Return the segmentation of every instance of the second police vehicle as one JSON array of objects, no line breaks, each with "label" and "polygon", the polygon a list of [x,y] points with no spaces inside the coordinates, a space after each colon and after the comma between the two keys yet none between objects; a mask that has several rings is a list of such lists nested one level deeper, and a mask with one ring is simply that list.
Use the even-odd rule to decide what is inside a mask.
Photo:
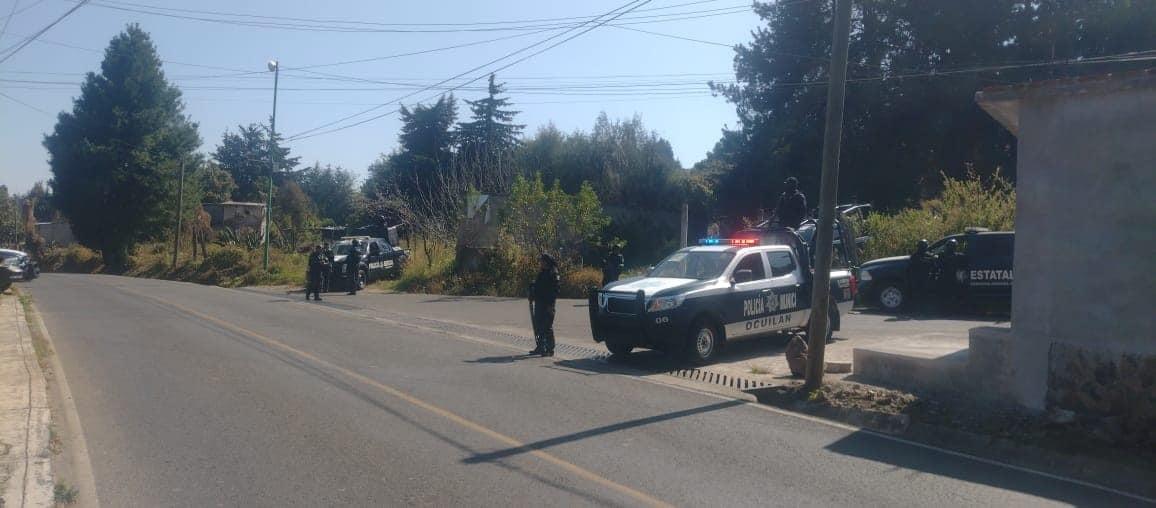
[{"label": "second police vehicle", "polygon": [[[612,283],[590,294],[589,317],[594,340],[605,343],[612,354],[627,354],[635,348],[649,348],[679,354],[694,364],[710,363],[727,342],[773,334],[805,332],[810,319],[813,274],[806,244],[790,229],[780,229],[752,237],[700,240],[700,245],[680,249],[652,268],[645,277]],[[857,282],[849,270],[837,268],[831,271],[828,340],[839,327],[840,317],[850,311],[857,289]]]},{"label": "second police vehicle", "polygon": [[[334,265],[332,269],[339,285],[347,287],[355,281],[359,289],[363,289],[369,282],[387,278],[397,278],[401,274],[410,254],[406,250],[392,245],[385,238],[375,238],[367,236],[346,236],[333,245],[334,257]],[[345,261],[350,250],[354,239],[358,240],[361,257],[358,270],[355,274],[349,273],[349,268]]]}]

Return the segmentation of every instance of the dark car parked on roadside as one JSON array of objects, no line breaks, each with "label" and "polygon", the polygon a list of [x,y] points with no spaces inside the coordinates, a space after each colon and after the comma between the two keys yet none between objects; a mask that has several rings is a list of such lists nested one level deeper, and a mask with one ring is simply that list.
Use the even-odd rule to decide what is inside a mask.
[{"label": "dark car parked on roadside", "polygon": [[[334,264],[332,268],[336,285],[331,287],[339,286],[347,288],[355,282],[360,290],[369,283],[378,280],[389,278],[397,278],[401,274],[410,254],[404,249],[391,245],[386,239],[363,236],[356,237],[344,237],[333,246],[334,254]],[[350,273],[349,268],[345,261],[350,250],[354,239],[358,240],[361,259],[357,273]]]},{"label": "dark car parked on roadside", "polygon": [[[926,298],[941,301],[951,299],[962,304],[981,304],[1010,305],[1013,281],[1014,231],[990,232],[980,228],[971,228],[967,232],[943,238],[930,245],[923,256],[927,269],[912,269],[912,256],[899,256],[872,260],[862,264],[859,270],[861,303],[891,311],[897,311],[913,303],[932,303],[912,300]],[[946,257],[953,239],[956,253],[949,261]]]},{"label": "dark car parked on roadside", "polygon": [[0,249],[0,263],[8,269],[12,280],[18,280],[29,281],[38,277],[40,272],[38,264],[29,254],[21,251],[6,249]]}]

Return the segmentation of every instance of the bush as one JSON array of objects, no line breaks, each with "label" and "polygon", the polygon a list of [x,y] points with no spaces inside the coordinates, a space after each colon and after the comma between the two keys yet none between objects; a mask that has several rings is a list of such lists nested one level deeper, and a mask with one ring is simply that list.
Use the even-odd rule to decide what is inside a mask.
[{"label": "bush", "polygon": [[871,239],[866,243],[863,261],[884,257],[911,254],[918,240],[925,239],[931,242],[948,235],[962,232],[968,227],[984,227],[996,231],[1014,230],[1015,202],[1015,190],[1012,184],[997,172],[988,183],[983,182],[978,175],[972,174],[963,179],[955,179],[944,176],[944,190],[936,197],[922,202],[919,208],[904,210],[892,215],[877,213],[869,215],[864,226]]},{"label": "bush", "polygon": [[45,253],[44,259],[39,260],[43,271],[74,273],[97,273],[103,269],[103,260],[99,252],[77,244],[66,247],[49,249]]},{"label": "bush", "polygon": [[586,298],[588,288],[592,287],[600,287],[602,278],[601,270],[593,267],[578,267],[573,269],[567,270],[560,274],[562,278],[560,292],[560,296],[566,298]]}]

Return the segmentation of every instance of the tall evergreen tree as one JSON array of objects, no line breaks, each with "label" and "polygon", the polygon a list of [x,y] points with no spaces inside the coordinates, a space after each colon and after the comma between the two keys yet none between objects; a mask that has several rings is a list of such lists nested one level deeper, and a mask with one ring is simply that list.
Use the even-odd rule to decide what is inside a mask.
[{"label": "tall evergreen tree", "polygon": [[510,109],[511,102],[507,97],[498,97],[504,93],[504,84],[495,83],[495,74],[490,74],[488,84],[488,94],[486,98],[473,101],[466,101],[472,111],[472,121],[460,123],[457,129],[457,136],[460,144],[459,157],[465,170],[475,186],[484,192],[501,192],[512,182],[513,166],[511,155],[520,143],[520,135],[525,125],[512,123],[518,112]]},{"label": "tall evergreen tree", "polygon": [[88,73],[71,112],[60,113],[53,133],[44,140],[54,178],[52,184],[57,206],[70,221],[78,240],[85,245],[100,249],[106,266],[117,269],[126,267],[129,250],[136,242],[159,235],[171,222],[178,160],[189,157],[201,142],[196,125],[184,114],[180,91],[168,83],[162,70],[161,61],[149,36],[135,23],[110,41],[99,73]]},{"label": "tall evergreen tree", "polygon": [[[217,164],[231,175],[236,187],[232,199],[239,201],[264,202],[268,187],[268,177],[271,163],[270,158],[269,128],[262,124],[251,124],[247,126],[238,126],[237,133],[227,132],[223,135],[221,143],[212,155]],[[299,157],[290,157],[290,149],[281,145],[281,134],[276,134],[273,145],[276,155],[276,170],[274,174],[275,183],[288,179],[296,178],[293,171],[299,164]]]}]

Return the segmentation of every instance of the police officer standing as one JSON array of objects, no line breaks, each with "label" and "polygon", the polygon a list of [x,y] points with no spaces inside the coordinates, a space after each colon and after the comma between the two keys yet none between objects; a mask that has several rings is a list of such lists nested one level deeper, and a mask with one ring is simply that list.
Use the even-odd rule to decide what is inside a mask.
[{"label": "police officer standing", "polygon": [[624,268],[624,258],[620,252],[620,247],[617,245],[611,245],[608,256],[603,260],[602,273],[602,287],[610,283],[618,280]]},{"label": "police officer standing", "polygon": [[778,219],[779,226],[797,229],[805,218],[807,214],[807,208],[805,195],[798,190],[798,180],[794,177],[788,177],[784,182],[786,189],[781,195],[775,210],[775,214]]},{"label": "police officer standing", "polygon": [[351,295],[356,295],[359,284],[359,279],[360,263],[362,255],[360,248],[360,243],[357,239],[353,239],[345,261],[346,265],[346,273],[348,274],[350,282],[350,291],[346,294]]},{"label": "police officer standing", "polygon": [[311,294],[316,301],[321,301],[319,294],[322,285],[325,272],[328,270],[328,263],[320,245],[315,245],[308,259],[308,282],[306,290],[306,299],[309,301]]},{"label": "police officer standing", "polygon": [[908,267],[907,279],[909,283],[909,297],[911,302],[921,306],[925,305],[929,293],[934,257],[928,253],[928,241],[922,238],[917,244],[916,251],[912,254]]},{"label": "police officer standing", "polygon": [[322,244],[322,253],[326,260],[326,268],[323,273],[323,277],[322,292],[328,292],[333,278],[335,266],[334,259],[334,253],[327,241]]},{"label": "police officer standing", "polygon": [[937,262],[939,270],[938,283],[939,295],[943,302],[952,307],[957,307],[962,304],[964,281],[958,279],[958,272],[964,267],[963,254],[958,252],[958,241],[953,238],[948,240],[944,246],[943,253],[939,255]]},{"label": "police officer standing", "polygon": [[559,290],[560,278],[554,258],[545,253],[540,256],[540,270],[534,282],[530,288],[530,299],[532,303],[532,321],[536,344],[536,348],[528,353],[550,357],[554,356],[555,342],[553,324],[555,316],[555,305]]}]

